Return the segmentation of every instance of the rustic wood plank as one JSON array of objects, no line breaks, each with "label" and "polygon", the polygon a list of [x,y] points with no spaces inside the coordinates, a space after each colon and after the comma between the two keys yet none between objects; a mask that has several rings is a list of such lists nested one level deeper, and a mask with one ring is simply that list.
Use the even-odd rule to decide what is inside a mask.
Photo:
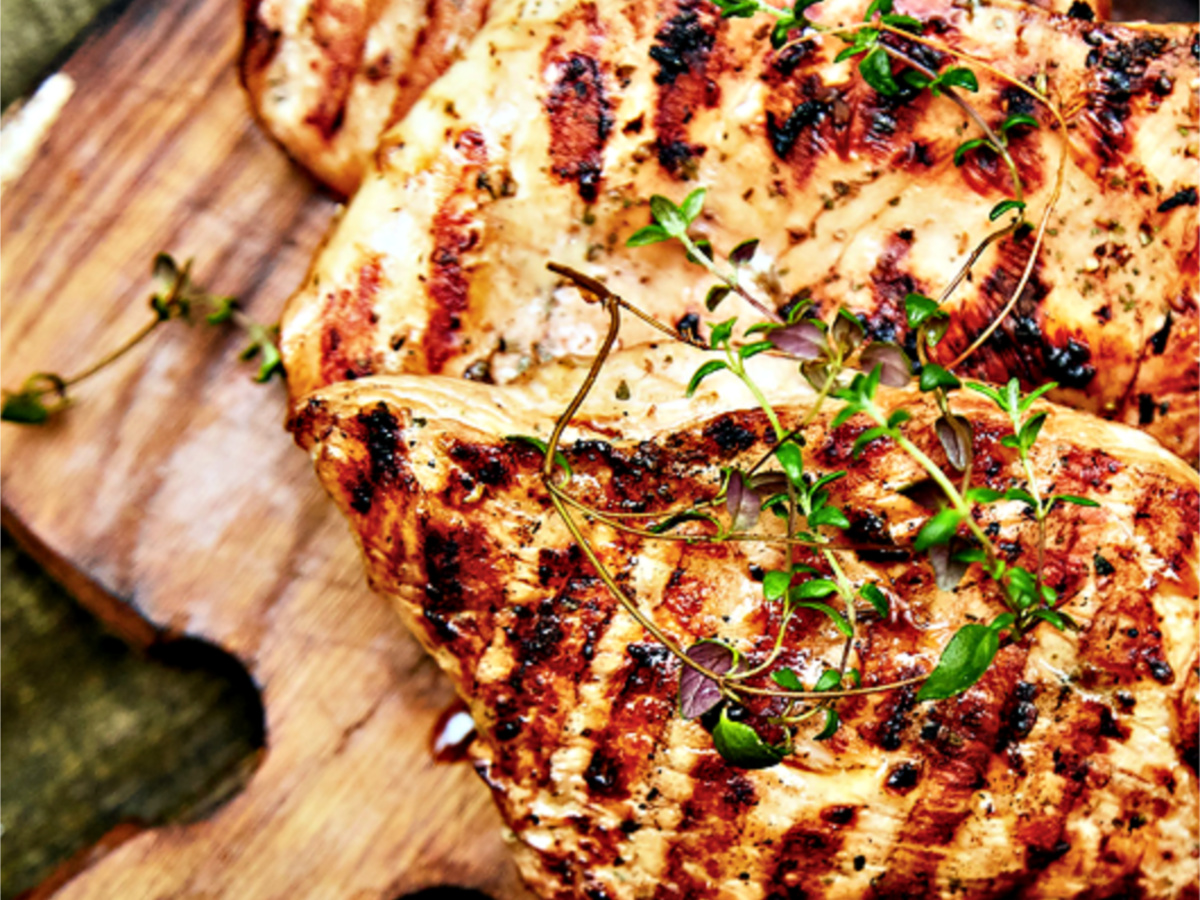
[{"label": "rustic wood plank", "polygon": [[[430,884],[476,887],[502,900],[526,897],[500,840],[500,822],[484,787],[467,765],[435,766],[426,745],[437,715],[451,699],[447,684],[383,601],[366,590],[352,538],[311,475],[308,461],[283,432],[284,394],[281,385],[257,386],[237,359],[243,341],[231,331],[174,324],[78,390],[74,409],[41,430],[3,425],[0,469],[6,520],[91,607],[139,641],[187,634],[214,642],[240,658],[264,694],[268,751],[245,791],[204,822],[138,833],[115,846],[56,891],[57,897],[344,897],[389,899]],[[28,172],[4,192],[0,222],[4,385],[36,369],[75,371],[145,322],[151,257],[159,249],[196,259],[197,280],[216,291],[237,294],[255,319],[274,320],[336,208],[254,128],[236,81],[237,7],[226,0],[136,1],[106,34],[92,37],[65,67],[78,88]]]}]

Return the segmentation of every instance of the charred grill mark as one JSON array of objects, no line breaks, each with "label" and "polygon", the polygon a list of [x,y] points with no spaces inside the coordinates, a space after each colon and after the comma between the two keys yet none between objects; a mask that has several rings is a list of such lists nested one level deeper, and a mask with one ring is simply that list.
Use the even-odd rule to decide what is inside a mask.
[{"label": "charred grill mark", "polygon": [[332,140],[342,127],[354,77],[360,66],[370,22],[368,18],[369,6],[348,0],[313,0],[309,15],[314,42],[324,56],[323,88],[317,105],[305,118],[306,124],[312,125],[326,141]]},{"label": "charred grill mark", "polygon": [[1100,35],[1104,42],[1090,51],[1085,62],[1091,71],[1093,88],[1088,93],[1087,107],[1084,116],[1093,133],[1092,148],[1104,169],[1130,150],[1132,138],[1132,102],[1141,94],[1154,88],[1158,76],[1150,72],[1151,64],[1162,56],[1169,42],[1161,36],[1139,36],[1124,41],[1112,40],[1107,29],[1098,27],[1091,32],[1092,36]]},{"label": "charred grill mark", "polygon": [[1074,0],[1067,12],[1067,16],[1071,18],[1083,21],[1091,22],[1095,20],[1095,14],[1091,6],[1081,0]]},{"label": "charred grill mark", "polygon": [[956,699],[946,700],[935,706],[931,717],[938,726],[936,738],[918,745],[932,757],[923,768],[922,790],[903,829],[904,839],[889,856],[887,871],[874,884],[867,897],[876,900],[887,897],[936,895],[935,880],[938,866],[961,825],[969,818],[973,794],[987,784],[985,777],[1001,724],[999,698],[1010,694],[1025,663],[1026,651],[1011,644],[998,653],[992,667],[974,688]]},{"label": "charred grill mark", "polygon": [[478,219],[467,185],[474,185],[479,170],[487,163],[486,141],[478,131],[466,130],[459,135],[455,148],[467,162],[460,187],[443,202],[434,217],[432,231],[434,240],[427,291],[432,307],[423,340],[427,371],[432,374],[440,372],[463,344],[457,333],[463,328],[463,317],[469,306],[469,268],[464,257],[478,245],[480,234]]},{"label": "charred grill mark", "polygon": [[712,441],[724,456],[730,456],[748,449],[756,443],[758,436],[756,431],[748,420],[758,417],[753,414],[732,414],[723,416],[706,425],[703,432],[704,437]]},{"label": "charred grill mark", "polygon": [[772,149],[778,158],[787,161],[797,141],[806,130],[820,125],[831,111],[831,104],[814,99],[804,101],[798,104],[780,125],[774,112],[767,112],[767,130]]},{"label": "charred grill mark", "polygon": [[686,178],[693,172],[695,159],[704,154],[706,147],[688,142],[688,127],[696,109],[716,107],[721,92],[716,80],[720,73],[720,61],[713,51],[720,22],[713,6],[701,0],[679,0],[674,6],[675,12],[655,35],[656,41],[648,53],[659,66],[655,79],[658,97],[654,120],[656,134],[655,149],[661,166],[675,177]]},{"label": "charred grill mark", "polygon": [[[551,80],[545,106],[550,122],[550,152],[554,174],[561,180],[577,184],[580,197],[587,203],[595,203],[601,186],[604,147],[614,127],[613,104],[608,94],[601,65],[596,55],[577,51],[563,52],[564,38],[555,38],[548,44],[543,56],[542,70],[550,73]],[[604,43],[594,4],[585,4],[575,13],[586,23],[591,46],[598,50]]]},{"label": "charred grill mark", "polygon": [[606,483],[608,496],[607,501],[627,511],[645,511],[652,502],[668,500],[670,488],[665,479],[667,472],[662,448],[652,442],[642,442],[631,452],[615,450],[608,442],[597,440],[577,441],[566,453],[573,464],[596,466],[601,464],[610,471]]},{"label": "charred grill mark", "polygon": [[[984,197],[1011,196],[1014,190],[1010,169],[1001,156],[989,147],[981,147],[970,152],[959,170],[965,182],[972,191]],[[1044,157],[1038,149],[1036,139],[1031,135],[1022,133],[1030,129],[1014,128],[1009,134],[1008,149],[1026,192],[1037,191],[1043,184],[1046,166]]]},{"label": "charred grill mark", "polygon": [[878,716],[875,723],[860,730],[865,739],[888,751],[898,750],[902,744],[902,737],[911,722],[910,715],[916,704],[916,689],[911,686],[887,694],[879,706]]},{"label": "charred grill mark", "polygon": [[1026,848],[1027,869],[1012,887],[1012,895],[1019,895],[1022,888],[1037,881],[1042,870],[1070,850],[1069,834],[1066,824],[1072,812],[1089,788],[1094,760],[1106,750],[1106,741],[1101,732],[1104,727],[1104,713],[1111,721],[1111,713],[1100,704],[1082,700],[1075,694],[1069,692],[1060,696],[1055,714],[1072,723],[1062,741],[1052,752],[1051,762],[1060,792],[1053,806],[1045,809],[1042,815],[1027,818],[1017,823],[1014,839]]},{"label": "charred grill mark", "polygon": [[1079,645],[1079,658],[1084,667],[1085,683],[1107,683],[1128,684],[1147,676],[1161,684],[1172,684],[1176,676],[1166,658],[1159,616],[1141,585],[1133,583],[1134,573],[1130,575],[1105,595],[1108,601],[1093,619],[1081,637]]},{"label": "charred grill mark", "polygon": [[678,11],[655,36],[656,42],[649,51],[650,58],[659,63],[659,69],[654,81],[660,85],[673,85],[679,77],[691,74],[695,71],[703,72],[715,42],[715,30],[711,28],[710,20],[702,20],[696,10],[701,4],[686,0],[678,5]]},{"label": "charred grill mark", "polygon": [[913,237],[911,232],[902,232],[888,237],[883,251],[870,275],[873,301],[871,312],[865,317],[864,328],[872,340],[890,341],[903,343],[908,331],[905,307],[905,297],[910,293],[924,293],[926,288],[904,269]]},{"label": "charred grill mark", "polygon": [[789,79],[804,60],[816,49],[817,43],[810,39],[787,45],[778,51],[772,51],[768,59],[767,66],[763,78],[772,88],[778,88]]},{"label": "charred grill mark", "polygon": [[825,895],[825,886],[822,881],[833,869],[844,843],[844,835],[839,824],[827,823],[823,826],[800,822],[785,833],[775,857],[767,885],[766,900],[794,900],[798,898],[818,897]]},{"label": "charred grill mark", "polygon": [[858,806],[835,805],[824,808],[820,814],[822,820],[836,827],[853,826],[857,818]]},{"label": "charred grill mark", "polygon": [[888,791],[901,795],[905,795],[911,792],[919,783],[921,771],[920,766],[906,761],[893,766],[889,771],[885,779],[884,786]]},{"label": "charred grill mark", "polygon": [[1152,395],[1145,393],[1138,393],[1138,425],[1145,426],[1152,424],[1154,420],[1157,406]]},{"label": "charred grill mark", "polygon": [[364,430],[363,442],[368,452],[370,463],[370,477],[372,484],[379,485],[385,482],[395,482],[399,474],[399,464],[396,456],[400,435],[399,422],[381,401],[371,412],[360,414],[357,418],[358,423]]},{"label": "charred grill mark", "polygon": [[854,123],[851,128],[851,147],[878,159],[887,159],[910,144],[912,131],[920,112],[928,102],[917,90],[901,79],[898,84],[902,88],[895,96],[888,96],[878,93],[864,84],[855,83]]},{"label": "charred grill mark", "polygon": [[555,174],[563,181],[576,181],[580,197],[587,203],[595,202],[600,187],[603,149],[612,128],[611,102],[607,98],[599,66],[595,60],[578,53],[571,53],[559,68],[558,78],[551,89],[546,105],[551,121],[551,154]]},{"label": "charred grill mark", "polygon": [[1091,363],[1091,351],[1087,343],[1081,338],[1071,337],[1061,346],[1045,343],[1045,370],[1051,380],[1057,381],[1061,386],[1083,390],[1088,386],[1096,374],[1096,369]]},{"label": "charred grill mark", "polygon": [[374,486],[370,479],[360,475],[354,479],[348,489],[350,497],[350,505],[353,510],[364,515],[370,512],[373,500]]},{"label": "charred grill mark", "polygon": [[506,635],[513,647],[513,651],[520,668],[514,679],[519,683],[512,686],[518,687],[525,670],[543,664],[556,655],[566,637],[560,615],[560,610],[554,598],[545,598],[535,606],[516,606],[511,609],[515,623],[505,628]]},{"label": "charred grill mark", "polygon": [[1014,690],[1008,697],[1001,712],[1001,723],[995,746],[995,753],[1002,754],[1011,748],[1015,751],[1008,754],[1009,764],[1020,774],[1024,774],[1025,766],[1023,758],[1015,747],[1028,736],[1037,722],[1039,711],[1035,701],[1039,689],[1036,684],[1019,680]]},{"label": "charred grill mark", "polygon": [[336,290],[327,296],[321,321],[320,344],[320,367],[323,384],[330,384],[345,380],[354,380],[374,373],[376,366],[375,336],[378,318],[374,308],[382,282],[382,271],[380,257],[374,256],[359,268],[356,288]]},{"label": "charred grill mark", "polygon": [[622,778],[621,761],[609,754],[605,747],[597,747],[584,774],[584,779],[591,791],[599,796],[610,798],[622,796],[626,793]]},{"label": "charred grill mark", "polygon": [[1166,213],[1183,206],[1197,206],[1200,201],[1198,198],[1197,188],[1194,186],[1180,190],[1163,202],[1157,208],[1157,212],[1162,213]]},{"label": "charred grill mark", "polygon": [[572,544],[565,550],[558,550],[551,548],[543,548],[539,549],[538,572],[539,584],[543,587],[552,587],[556,590],[577,570],[579,563],[583,557],[582,552],[576,544]]},{"label": "charred grill mark", "polygon": [[[720,877],[721,863],[719,856],[711,851],[712,847],[736,846],[742,835],[745,817],[759,801],[754,786],[742,771],[728,765],[713,751],[700,759],[689,775],[694,784],[691,797],[683,803],[680,831],[683,835],[703,830],[703,842],[683,838],[675,842],[668,856],[664,882],[670,887],[654,896],[688,898],[704,895],[714,880]],[[684,867],[686,862],[694,869],[704,869],[704,876],[698,877]]]},{"label": "charred grill mark", "polygon": [[[1052,288],[1042,278],[1043,260],[1039,255],[1029,280],[1009,315],[964,365],[971,374],[1001,383],[1016,374],[1027,391],[1047,380],[1054,380],[1063,386],[1082,390],[1091,383],[1096,373],[1088,343],[1082,335],[1069,335],[1057,342],[1043,332],[1041,305]],[[942,362],[965,350],[974,337],[986,329],[1008,302],[1020,279],[1028,258],[1030,240],[1027,235],[1024,240],[1002,242],[995,267],[979,283],[979,302],[960,308],[937,352]]]},{"label": "charred grill mark", "polygon": [[607,727],[595,739],[596,749],[588,769],[598,782],[603,779],[603,795],[609,798],[629,797],[630,785],[648,780],[645,772],[655,766],[655,747],[675,712],[671,700],[677,667],[667,648],[656,644],[632,644],[626,647],[627,662],[621,671],[613,677],[613,683],[620,685],[612,699],[612,713]]},{"label": "charred grill mark", "polygon": [[422,560],[426,581],[423,614],[440,640],[453,644],[460,636],[460,631],[451,620],[470,606],[476,592],[470,576],[464,572],[464,565],[469,565],[476,560],[486,558],[489,551],[486,535],[475,526],[440,528],[426,520],[422,522],[424,534]]},{"label": "charred grill mark", "polygon": [[769,95],[768,104],[778,108],[766,110],[766,137],[776,158],[788,164],[797,186],[803,186],[819,160],[837,146],[839,136],[845,136],[851,115],[851,109],[838,90],[825,85],[818,71],[812,70],[822,64],[819,54],[806,54],[787,65],[790,72],[798,72],[790,81],[784,82]]},{"label": "charred grill mark", "polygon": [[[455,442],[448,451],[448,456],[462,468],[465,476],[471,480],[471,486],[463,485],[469,489],[475,482],[491,487],[506,487],[510,482],[513,466],[529,464],[528,454],[523,452],[526,446],[512,443],[501,446]],[[525,459],[517,460],[518,454]]]},{"label": "charred grill mark", "polygon": [[247,76],[259,73],[269,65],[277,53],[281,34],[278,29],[270,28],[260,14],[262,0],[244,0],[244,28],[239,70],[243,85],[248,87]]}]

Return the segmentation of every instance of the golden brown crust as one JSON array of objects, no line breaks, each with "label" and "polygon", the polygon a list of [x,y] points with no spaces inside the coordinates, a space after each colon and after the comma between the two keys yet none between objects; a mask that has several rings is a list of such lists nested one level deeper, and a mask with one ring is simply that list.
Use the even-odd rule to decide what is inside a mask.
[{"label": "golden brown crust", "polygon": [[[504,0],[463,62],[452,68],[381,144],[376,169],[285,314],[283,345],[294,400],[341,378],[401,372],[467,373],[505,383],[534,363],[595,348],[604,317],[580,304],[543,266],[552,259],[605,279],[613,289],[670,323],[703,311],[710,277],[672,244],[626,250],[624,240],[647,220],[644,199],[657,192],[679,200],[696,184],[707,187],[706,212],[694,229],[726,252],[744,238],[760,237],[759,265],[774,265],[779,301],[806,292],[827,316],[841,303],[860,315],[874,338],[908,339],[903,300],[909,290],[937,294],[987,229],[988,210],[1010,190],[1003,165],[982,153],[955,167],[953,153],[966,134],[962,114],[945,98],[881,98],[849,66],[831,62],[841,42],[811,39],[777,54],[755,36],[760,20],[721,21],[700,0],[529,4]],[[985,13],[929,0],[910,0],[899,7],[936,24],[937,38],[1026,81],[1044,78],[1068,116],[1065,187],[1028,285],[998,331],[964,365],[963,372],[993,381],[1060,382],[1057,400],[1141,427],[1190,460],[1197,454],[1197,310],[1195,130],[1197,75],[1194,26],[1115,26],[1059,17],[998,0]],[[1033,239],[1027,236],[990,247],[951,301],[956,321],[936,352],[947,363],[996,319],[1021,279]],[[1035,220],[1052,192],[1064,135],[1023,93],[977,67],[982,87],[971,100],[993,124],[1013,112],[1030,111],[1042,126],[1011,141]],[[357,292],[368,270],[380,273],[366,325],[335,315],[338,295]],[[860,21],[864,2],[829,0],[819,8],[823,22]],[[354,364],[328,357],[330,329],[356,331]],[[651,333],[631,326],[622,336],[625,347],[650,339]],[[755,316],[730,299],[728,315]]]},{"label": "golden brown crust", "polygon": [[[1005,645],[985,679],[959,699],[924,705],[902,691],[842,703],[843,730],[826,745],[802,737],[797,755],[773,770],[732,770],[715,754],[701,724],[676,717],[677,664],[612,599],[553,514],[538,475],[541,454],[502,435],[544,433],[583,373],[565,364],[506,389],[431,377],[370,378],[321,391],[300,408],[292,425],[360,539],[372,585],[393,601],[466,698],[482,734],[474,755],[512,829],[522,872],[543,897],[671,898],[1098,897],[1183,897],[1196,890],[1197,790],[1194,734],[1197,648],[1197,474],[1140,433],[1050,404],[1033,463],[1041,483],[1096,499],[1100,508],[1063,507],[1051,516],[1046,576],[1083,630],[1077,635],[1041,628],[1026,642]],[[695,368],[698,355],[673,347],[622,353],[612,360],[564,448],[575,473],[572,488],[601,509],[636,511],[688,505],[717,491],[720,465],[751,460],[764,450],[765,418],[729,403],[738,384],[708,381],[692,406],[677,399],[678,372]],[[663,629],[682,643],[719,634],[756,660],[772,639],[773,614],[751,572],[778,564],[779,551],[758,544],[654,542],[593,526],[595,550]],[[998,613],[998,600],[974,572],[952,593],[938,591],[927,563],[901,554],[878,562],[841,555],[852,580],[874,579],[890,593],[894,614],[883,620],[864,609],[858,656],[867,685],[928,671],[951,632],[965,621]],[[893,490],[921,477],[908,456],[878,440],[856,461],[848,450],[864,424],[854,419],[835,430],[824,413],[805,432],[809,470],[847,469],[835,500],[856,516],[871,511],[885,521],[881,539],[907,545],[929,513]],[[1008,428],[986,400],[966,395],[953,401],[979,435],[978,483],[1002,490],[1024,478],[1011,452],[996,441]],[[841,642],[816,614],[790,625],[782,661],[805,673],[833,657]],[[881,391],[882,406],[914,411],[905,433],[943,464],[931,427],[936,410],[913,391]],[[1015,503],[985,513],[1015,561],[1030,562],[1033,528]],[[796,420],[813,397],[792,379],[771,398],[786,423]],[[613,399],[618,380],[634,385],[632,400]],[[782,370],[760,356],[762,384]]]}]

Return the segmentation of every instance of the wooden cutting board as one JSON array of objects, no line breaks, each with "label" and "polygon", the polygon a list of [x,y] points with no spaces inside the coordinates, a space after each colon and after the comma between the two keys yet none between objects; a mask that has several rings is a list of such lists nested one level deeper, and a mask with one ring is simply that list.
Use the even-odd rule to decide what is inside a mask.
[{"label": "wooden cutting board", "polygon": [[[261,763],[246,789],[204,822],[155,830],[122,829],[54,894],[61,898],[315,898],[391,900],[435,884],[481,889],[498,900],[527,898],[501,841],[501,821],[470,765],[436,765],[427,745],[437,717],[453,698],[449,686],[382,600],[367,590],[351,535],[282,427],[285,398],[281,384],[255,385],[238,354],[245,341],[236,331],[171,322],[140,348],[75,391],[76,405],[56,423],[40,428],[0,425],[0,478],[4,523],[85,603],[135,642],[148,643],[186,636],[212,641],[240,659],[263,692],[268,742]],[[12,388],[31,370],[76,371],[125,339],[149,318],[150,261],[159,249],[195,261],[196,281],[215,291],[237,295],[253,318],[274,322],[336,209],[254,126],[237,82],[238,4],[232,0],[135,0],[103,34],[93,36],[64,67],[76,88],[27,172],[4,190],[0,212],[3,385]]]}]

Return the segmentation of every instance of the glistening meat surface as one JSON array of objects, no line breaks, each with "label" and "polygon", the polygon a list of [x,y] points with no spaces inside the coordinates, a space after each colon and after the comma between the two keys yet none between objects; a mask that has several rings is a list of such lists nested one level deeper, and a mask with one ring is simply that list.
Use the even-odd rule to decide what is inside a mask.
[{"label": "glistening meat surface", "polygon": [[[369,167],[381,132],[401,120],[420,95],[462,52],[485,20],[490,5],[482,0],[243,0],[244,38],[239,70],[253,109],[266,131],[298,162],[337,193],[351,196]],[[1044,0],[1035,5],[1089,20],[1107,18],[1111,9],[1107,0]]]},{"label": "glistening meat surface", "polygon": [[[984,679],[959,698],[920,704],[905,690],[842,702],[843,729],[826,744],[802,734],[796,754],[770,770],[741,771],[722,762],[702,724],[676,715],[678,665],[611,596],[549,507],[538,451],[503,436],[546,433],[585,373],[565,362],[547,367],[517,386],[495,387],[430,376],[367,379],[326,388],[298,407],[291,425],[359,538],[373,587],[390,598],[466,699],[481,730],[474,758],[511,827],[519,865],[531,885],[545,898],[1021,898],[1190,897],[1197,890],[1197,474],[1142,433],[1053,405],[1032,461],[1046,490],[1092,497],[1099,508],[1062,507],[1050,517],[1045,576],[1082,629],[1076,634],[1042,626],[1024,641],[1004,645]],[[605,511],[655,511],[714,496],[726,464],[747,465],[769,447],[763,415],[743,410],[739,384],[714,375],[690,404],[677,391],[701,357],[673,346],[620,353],[610,361],[564,446],[576,495]],[[777,545],[652,540],[592,524],[590,541],[621,584],[675,641],[721,636],[759,660],[772,640],[772,609],[754,572],[780,566]],[[929,671],[954,629],[1000,611],[994,588],[971,571],[955,591],[940,591],[927,562],[903,553],[871,557],[840,553],[850,579],[879,582],[893,599],[888,619],[863,610],[856,652],[866,686]],[[861,418],[832,429],[827,411],[805,429],[807,467],[812,472],[846,469],[835,499],[855,518],[874,516],[873,540],[907,546],[930,513],[899,491],[924,477],[909,457],[884,440],[873,442],[857,461],[849,453]],[[1008,424],[982,397],[955,395],[955,409],[973,421],[978,442],[975,483],[1003,490],[1024,479],[1013,452],[997,443]],[[826,618],[797,616],[786,634],[785,660],[808,680],[842,643]],[[789,364],[758,357],[750,361],[787,425],[814,400]],[[1030,565],[1035,530],[1019,503],[1004,503],[982,514],[1014,562]],[[932,425],[937,409],[914,391],[880,391],[881,404],[914,412],[905,432],[944,466]]]},{"label": "glistening meat surface", "polygon": [[[954,149],[976,133],[957,106],[928,92],[884,98],[864,83],[851,62],[832,62],[843,43],[832,37],[807,39],[776,53],[761,37],[764,19],[724,21],[702,0],[575,3],[501,1],[468,51],[382,139],[374,168],[286,311],[283,344],[294,399],[341,380],[399,372],[439,372],[505,383],[540,360],[595,350],[604,319],[544,269],[549,259],[577,267],[670,323],[702,316],[711,279],[674,244],[627,250],[624,239],[649,220],[645,200],[657,192],[678,202],[698,184],[709,189],[704,213],[693,231],[726,253],[741,240],[758,237],[765,298],[773,304],[809,295],[827,317],[841,303],[860,315],[873,336],[908,341],[903,302],[910,290],[937,296],[988,229],[988,212],[1012,187],[1002,164],[984,151],[955,166]],[[1000,1],[985,8],[911,0],[896,7],[929,23],[928,34],[1025,83],[1044,84],[1069,124],[1064,134],[1044,108],[976,62],[981,89],[970,100],[993,126],[1017,111],[1035,115],[1041,127],[1016,130],[1011,141],[1034,223],[1050,199],[1061,153],[1066,152],[1065,184],[1028,283],[1000,328],[962,367],[962,372],[1002,382],[1015,373],[1027,387],[1057,380],[1062,402],[1144,428],[1187,459],[1197,452],[1196,27],[1124,26],[1086,22]],[[937,350],[945,363],[995,320],[1014,291],[1033,244],[1026,234],[990,246],[948,305],[956,322]],[[865,2],[830,0],[813,10],[824,24],[861,22]],[[622,336],[626,346],[649,340],[650,332],[631,327]],[[929,64],[950,65],[950,56],[916,47]],[[754,315],[732,298],[721,315]]]}]

